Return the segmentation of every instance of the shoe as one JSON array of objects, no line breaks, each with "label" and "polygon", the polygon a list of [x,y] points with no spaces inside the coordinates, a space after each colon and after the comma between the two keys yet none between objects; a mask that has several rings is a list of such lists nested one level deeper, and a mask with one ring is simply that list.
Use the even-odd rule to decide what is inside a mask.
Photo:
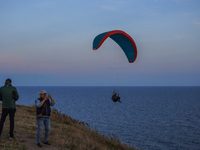
[{"label": "shoe", "polygon": [[47,141],[45,142],[43,142],[43,144],[50,145],[52,145]]},{"label": "shoe", "polygon": [[39,143],[36,145],[41,148],[42,148],[42,145]]},{"label": "shoe", "polygon": [[12,137],[9,137],[10,140],[14,140],[16,138]]}]

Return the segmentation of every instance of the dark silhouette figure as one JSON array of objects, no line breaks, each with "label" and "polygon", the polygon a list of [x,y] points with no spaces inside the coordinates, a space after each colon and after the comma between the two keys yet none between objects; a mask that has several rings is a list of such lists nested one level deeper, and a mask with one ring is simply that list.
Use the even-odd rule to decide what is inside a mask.
[{"label": "dark silhouette figure", "polygon": [[119,93],[118,95],[115,91],[114,89],[112,97],[113,102],[121,102],[120,99]]}]

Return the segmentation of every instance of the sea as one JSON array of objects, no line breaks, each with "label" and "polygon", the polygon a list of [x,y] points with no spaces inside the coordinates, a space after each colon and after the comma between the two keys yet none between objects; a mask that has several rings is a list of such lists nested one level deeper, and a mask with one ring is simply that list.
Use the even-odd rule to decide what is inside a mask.
[{"label": "sea", "polygon": [[[200,87],[17,87],[20,97],[16,104],[29,105],[33,105],[38,96],[38,92],[44,89],[54,98],[56,105],[51,109],[56,109],[62,113],[66,114],[77,120],[85,122],[89,124],[90,128],[97,130],[99,133],[117,138],[123,143],[135,148],[146,150],[200,150]],[[118,92],[121,98],[121,103],[112,101],[111,98],[114,88],[116,92]]]}]

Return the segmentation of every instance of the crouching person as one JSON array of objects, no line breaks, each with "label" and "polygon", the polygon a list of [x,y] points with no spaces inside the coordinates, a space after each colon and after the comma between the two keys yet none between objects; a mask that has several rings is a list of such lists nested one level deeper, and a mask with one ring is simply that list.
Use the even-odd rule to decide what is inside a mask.
[{"label": "crouching person", "polygon": [[53,106],[55,105],[55,101],[53,99],[51,95],[48,95],[47,97],[47,92],[44,90],[43,90],[39,93],[39,97],[35,102],[37,110],[36,109],[37,125],[37,145],[38,147],[42,147],[41,143],[41,136],[43,128],[43,124],[45,127],[45,132],[43,144],[51,145],[50,144],[48,141],[48,137],[50,132],[50,121],[51,111],[51,107],[49,106]]}]

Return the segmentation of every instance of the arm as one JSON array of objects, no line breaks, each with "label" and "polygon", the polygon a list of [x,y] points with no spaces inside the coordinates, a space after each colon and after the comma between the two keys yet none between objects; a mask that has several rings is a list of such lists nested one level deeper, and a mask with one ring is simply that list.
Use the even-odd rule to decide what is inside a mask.
[{"label": "arm", "polygon": [[51,106],[54,106],[55,105],[55,101],[53,99],[51,95],[48,95],[48,96],[51,100]]},{"label": "arm", "polygon": [[44,104],[46,100],[48,100],[47,96],[46,98],[45,98],[39,103],[39,107],[40,107]]},{"label": "arm", "polygon": [[16,88],[15,89],[13,92],[14,92],[14,98],[16,102],[19,98],[19,95]]},{"label": "arm", "polygon": [[39,108],[44,104],[46,100],[48,100],[47,96],[45,99],[44,99],[40,102],[39,98],[36,102],[36,106]]}]

